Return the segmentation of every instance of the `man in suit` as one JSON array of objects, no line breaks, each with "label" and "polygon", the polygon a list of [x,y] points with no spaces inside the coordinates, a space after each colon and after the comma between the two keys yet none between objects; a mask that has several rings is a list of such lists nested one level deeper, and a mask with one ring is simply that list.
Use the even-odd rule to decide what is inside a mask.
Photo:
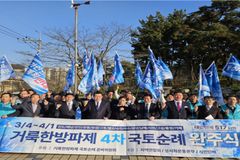
[{"label": "man in suit", "polygon": [[[31,101],[29,102],[21,103],[23,104],[14,105],[13,108],[17,111],[11,114],[9,114],[3,117],[4,118],[9,117],[13,117],[17,116],[22,117],[42,117],[44,113],[43,114],[42,109],[39,103],[40,97],[41,96],[35,93],[33,93],[30,98],[31,98]],[[47,108],[47,104],[45,104],[46,106]]]},{"label": "man in suit", "polygon": [[183,100],[183,94],[180,90],[176,90],[174,94],[174,99],[173,101],[169,101],[162,105],[162,112],[166,111],[167,109],[167,118],[170,119],[187,119],[189,113],[189,109],[190,109],[189,103],[188,103],[184,101]]},{"label": "man in suit", "polygon": [[206,96],[205,95],[204,100],[205,105],[200,106],[196,107],[197,115],[198,119],[209,119],[207,120],[216,119],[222,119],[222,114],[220,112],[220,108],[219,110],[218,106],[214,105],[215,100],[214,99],[212,96]]},{"label": "man in suit", "polygon": [[111,115],[111,110],[109,101],[103,100],[103,96],[101,92],[97,91],[94,95],[94,99],[91,99],[88,103],[86,107],[84,108],[83,113],[85,113],[87,115],[88,119],[109,119]]},{"label": "man in suit", "polygon": [[149,94],[145,94],[144,97],[144,103],[138,105],[137,110],[138,119],[147,119],[152,120],[161,118],[160,117],[160,112],[159,108],[156,104],[152,103],[152,96]]},{"label": "man in suit", "polygon": [[65,96],[65,101],[64,101],[61,103],[55,104],[57,105],[56,108],[55,117],[60,118],[76,119],[75,118],[76,110],[79,106],[79,105],[76,100],[75,102],[74,99],[75,98],[73,94],[71,93],[67,93]]}]

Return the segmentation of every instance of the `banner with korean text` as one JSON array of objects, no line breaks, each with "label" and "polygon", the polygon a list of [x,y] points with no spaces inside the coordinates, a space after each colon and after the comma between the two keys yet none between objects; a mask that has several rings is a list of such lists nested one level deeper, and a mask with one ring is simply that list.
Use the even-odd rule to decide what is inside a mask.
[{"label": "banner with korean text", "polygon": [[9,118],[0,120],[0,152],[40,153],[67,154],[111,155],[139,155],[189,157],[229,157],[240,158],[240,149],[239,145],[240,131],[239,121],[235,120],[154,120],[156,121],[140,120],[123,121],[113,120],[76,120],[62,119],[40,118]]}]

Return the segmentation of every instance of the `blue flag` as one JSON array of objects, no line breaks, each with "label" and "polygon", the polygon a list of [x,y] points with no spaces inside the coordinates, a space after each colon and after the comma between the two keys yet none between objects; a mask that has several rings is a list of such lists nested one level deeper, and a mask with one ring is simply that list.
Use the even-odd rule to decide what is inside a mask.
[{"label": "blue flag", "polygon": [[0,60],[0,82],[7,80],[7,79],[15,77],[15,75],[14,71],[12,67],[5,56],[3,56]]},{"label": "blue flag", "polygon": [[105,73],[104,68],[102,62],[102,60],[99,60],[98,65],[98,70],[97,68],[98,72],[98,82],[99,86],[102,86],[104,83],[104,77]]},{"label": "blue flag", "polygon": [[225,76],[229,77],[233,79],[238,80],[240,81],[240,60],[239,60],[234,56],[232,54],[224,68],[223,69],[222,75]]},{"label": "blue flag", "polygon": [[75,119],[81,120],[82,118],[82,113],[80,108],[79,106],[76,110],[75,117]]},{"label": "blue flag", "polygon": [[155,90],[153,86],[152,79],[152,75],[151,71],[152,73],[150,66],[151,68],[150,62],[148,62],[148,63],[145,70],[142,82],[144,82],[140,84],[139,87],[143,89],[147,89],[152,95],[154,98],[157,98],[157,96],[155,92]]},{"label": "blue flag", "polygon": [[215,63],[213,62],[208,68],[205,72],[206,79],[207,79],[210,90],[212,95],[215,99],[220,105],[224,105],[225,104],[224,101],[222,93],[222,90],[220,85],[220,81],[218,75],[217,69]]},{"label": "blue flag", "polygon": [[204,104],[203,98],[206,96],[210,96],[210,88],[209,88],[207,80],[204,72],[201,65],[200,64],[199,79],[199,88],[198,99],[200,103]]},{"label": "blue flag", "polygon": [[168,79],[173,79],[173,76],[171,71],[167,65],[161,60],[163,59],[158,58],[158,60],[156,59],[153,52],[150,47],[149,45],[148,47],[149,54],[150,56],[150,60],[155,62],[158,67],[160,70],[161,77],[162,81]]},{"label": "blue flag", "polygon": [[[142,82],[143,74],[139,63],[137,60],[136,65],[135,72],[135,76],[137,83],[138,86],[142,86]],[[140,87],[143,88],[145,87]]]},{"label": "blue flag", "polygon": [[82,62],[83,66],[83,72],[82,72],[84,76],[86,73],[87,73],[91,66],[91,59],[90,61],[91,56],[89,57],[87,53],[85,53],[83,59],[83,64]]},{"label": "blue flag", "polygon": [[161,90],[163,90],[163,81],[162,76],[161,72],[162,73],[159,66],[158,66],[156,62],[156,58],[155,58],[153,53],[151,49],[150,48],[149,46],[148,48],[150,56],[150,62],[151,60],[153,70],[152,79],[153,85],[152,83],[154,90],[155,88],[155,92],[158,98],[159,97],[160,97]]},{"label": "blue flag", "polygon": [[22,79],[37,93],[40,94],[40,95],[45,93],[48,92],[48,86],[45,77],[43,65],[39,56],[39,54],[36,54],[34,58],[24,74]]},{"label": "blue flag", "polygon": [[74,85],[75,75],[75,66],[73,61],[72,60],[71,66],[68,71],[66,77],[66,84],[64,88],[65,93],[66,92],[69,91],[72,86]]},{"label": "blue flag", "polygon": [[89,69],[81,81],[78,87],[78,88],[82,93],[86,94],[94,91],[99,89],[98,80],[97,66],[95,58],[93,54],[91,56],[91,65]]},{"label": "blue flag", "polygon": [[158,58],[157,63],[161,70],[162,74],[162,79],[164,80],[169,79],[173,79],[173,76],[171,71],[167,65],[161,60],[163,59]]},{"label": "blue flag", "polygon": [[148,48],[148,49],[150,60],[154,60],[155,63],[157,61],[152,50],[151,49],[149,45]]},{"label": "blue flag", "polygon": [[114,60],[114,68],[112,74],[112,75],[109,80],[109,86],[112,86],[114,84],[119,84],[124,82],[124,78],[123,76],[124,72],[123,68],[119,59],[119,55],[117,54],[116,53]]}]

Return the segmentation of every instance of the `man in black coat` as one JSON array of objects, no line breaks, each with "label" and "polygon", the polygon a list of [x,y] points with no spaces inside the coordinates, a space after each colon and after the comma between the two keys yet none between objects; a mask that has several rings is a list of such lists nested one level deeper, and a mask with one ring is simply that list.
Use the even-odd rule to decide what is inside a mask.
[{"label": "man in black coat", "polygon": [[158,106],[156,104],[152,103],[152,96],[149,94],[145,94],[144,97],[144,103],[138,105],[137,107],[137,111],[138,119],[147,119],[152,120],[161,118],[160,117],[160,110]]},{"label": "man in black coat", "polygon": [[97,91],[94,95],[94,99],[91,99],[88,103],[86,107],[85,107],[83,111],[87,116],[88,119],[109,119],[111,115],[111,110],[109,101],[103,100],[103,96],[101,92]]},{"label": "man in black coat", "polygon": [[[13,106],[14,109],[16,109],[16,112],[11,114],[7,115],[7,117],[16,117],[14,116],[23,117],[42,117],[44,115],[43,110],[43,109],[39,103],[40,97],[38,94],[35,93],[31,95],[31,101],[23,103],[16,105]],[[47,107],[47,104],[46,104],[42,107]],[[4,118],[6,118],[5,116]]]},{"label": "man in black coat", "polygon": [[206,96],[205,95],[204,100],[205,105],[199,106],[196,108],[197,114],[198,119],[206,119],[210,120],[215,119],[222,119],[223,117],[221,113],[221,111],[218,107],[217,105],[214,105],[215,101],[213,97],[211,96]]},{"label": "man in black coat", "polygon": [[75,98],[73,94],[71,93],[67,93],[65,97],[66,97],[66,101],[63,102],[59,104],[55,104],[57,105],[56,108],[55,117],[60,118],[76,119],[75,118],[76,110],[79,106],[78,102],[73,100],[75,99],[73,98]]},{"label": "man in black coat", "polygon": [[162,111],[167,110],[168,115],[167,118],[170,119],[187,119],[188,115],[190,112],[190,108],[189,103],[188,103],[184,101],[183,100],[183,95],[181,91],[180,90],[176,90],[178,91],[175,91],[174,95],[174,99],[175,100],[166,102],[166,104],[162,106]]}]

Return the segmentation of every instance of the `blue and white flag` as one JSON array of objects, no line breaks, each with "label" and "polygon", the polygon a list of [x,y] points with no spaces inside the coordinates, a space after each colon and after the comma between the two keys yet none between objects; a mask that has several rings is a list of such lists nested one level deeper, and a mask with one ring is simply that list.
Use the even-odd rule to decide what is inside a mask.
[{"label": "blue and white flag", "polygon": [[[135,72],[135,76],[137,83],[138,86],[142,86],[142,82],[143,74],[139,63],[137,60],[136,65]],[[139,88],[143,88],[145,87],[141,87]]]},{"label": "blue and white flag", "polygon": [[7,79],[15,77],[15,75],[14,71],[12,67],[5,56],[3,56],[0,60],[0,82],[7,80]]},{"label": "blue and white flag", "polygon": [[202,65],[200,65],[199,78],[199,88],[198,99],[200,103],[204,104],[203,98],[206,96],[210,96],[211,95],[210,92],[210,88],[209,88],[207,80],[204,72],[202,68]]},{"label": "blue and white flag", "polygon": [[173,77],[173,76],[171,71],[168,66],[168,65],[165,64],[162,60],[163,59],[158,58],[157,63],[161,70],[162,78],[164,80],[171,79],[172,81]]},{"label": "blue and white flag", "polygon": [[109,80],[109,86],[113,86],[111,85],[116,84],[124,83],[124,76],[123,78],[124,71],[120,61],[119,56],[120,55],[116,54],[114,60],[114,68],[111,76]]},{"label": "blue and white flag", "polygon": [[149,45],[148,48],[148,49],[150,60],[154,60],[155,63],[157,61],[156,57],[155,57],[153,52],[150,47]]},{"label": "blue and white flag", "polygon": [[225,104],[224,101],[222,93],[222,90],[220,85],[220,81],[218,75],[217,69],[214,61],[208,68],[205,72],[206,80],[207,78],[208,83],[211,93],[214,98],[218,103],[218,104],[223,105]]},{"label": "blue and white flag", "polygon": [[84,76],[86,73],[87,73],[91,66],[91,58],[90,60],[91,56],[92,55],[89,56],[86,52],[83,57],[83,64],[82,62],[83,66],[83,72],[82,72]]},{"label": "blue and white flag", "polygon": [[150,47],[151,46],[148,46],[148,50],[150,58],[150,60],[154,61],[157,65],[160,70],[162,80],[173,79],[173,76],[171,71],[168,66],[168,65],[165,64],[162,60],[163,59],[158,58],[158,60],[156,59],[153,52]]},{"label": "blue and white flag", "polygon": [[70,91],[70,88],[74,85],[75,75],[75,66],[73,61],[72,60],[71,66],[68,71],[66,77],[66,84],[64,88],[64,92]]},{"label": "blue and white flag", "polygon": [[145,70],[142,82],[143,82],[141,86],[140,84],[139,87],[143,89],[147,89],[152,95],[156,100],[157,96],[155,92],[155,90],[153,86],[152,79],[152,74],[150,62],[148,62],[148,63]]},{"label": "blue and white flag", "polygon": [[223,69],[222,75],[225,76],[229,77],[233,79],[238,80],[240,81],[240,60],[239,60],[234,56],[232,54],[224,68]]},{"label": "blue and white flag", "polygon": [[150,60],[152,64],[153,71],[152,76],[152,85],[155,90],[155,92],[158,98],[159,96],[160,98],[161,90],[163,90],[163,81],[162,76],[161,72],[162,73],[159,66],[158,66],[156,62],[156,58],[155,58],[153,53],[151,49],[150,48],[149,46],[148,48],[150,56]]},{"label": "blue and white flag", "polygon": [[40,94],[40,95],[45,93],[48,92],[48,86],[45,77],[43,65],[39,56],[39,54],[36,54],[34,58],[24,74],[22,79],[37,93]]},{"label": "blue and white flag", "polygon": [[104,68],[102,62],[102,60],[99,60],[98,65],[98,70],[97,68],[98,72],[98,82],[99,86],[102,86],[104,83],[104,77],[105,73]]},{"label": "blue and white flag", "polygon": [[99,90],[98,79],[97,66],[96,61],[94,55],[95,54],[91,54],[91,65],[88,71],[83,78],[80,83],[78,87],[78,91],[79,89],[82,93],[86,94],[92,92],[96,90]]}]

